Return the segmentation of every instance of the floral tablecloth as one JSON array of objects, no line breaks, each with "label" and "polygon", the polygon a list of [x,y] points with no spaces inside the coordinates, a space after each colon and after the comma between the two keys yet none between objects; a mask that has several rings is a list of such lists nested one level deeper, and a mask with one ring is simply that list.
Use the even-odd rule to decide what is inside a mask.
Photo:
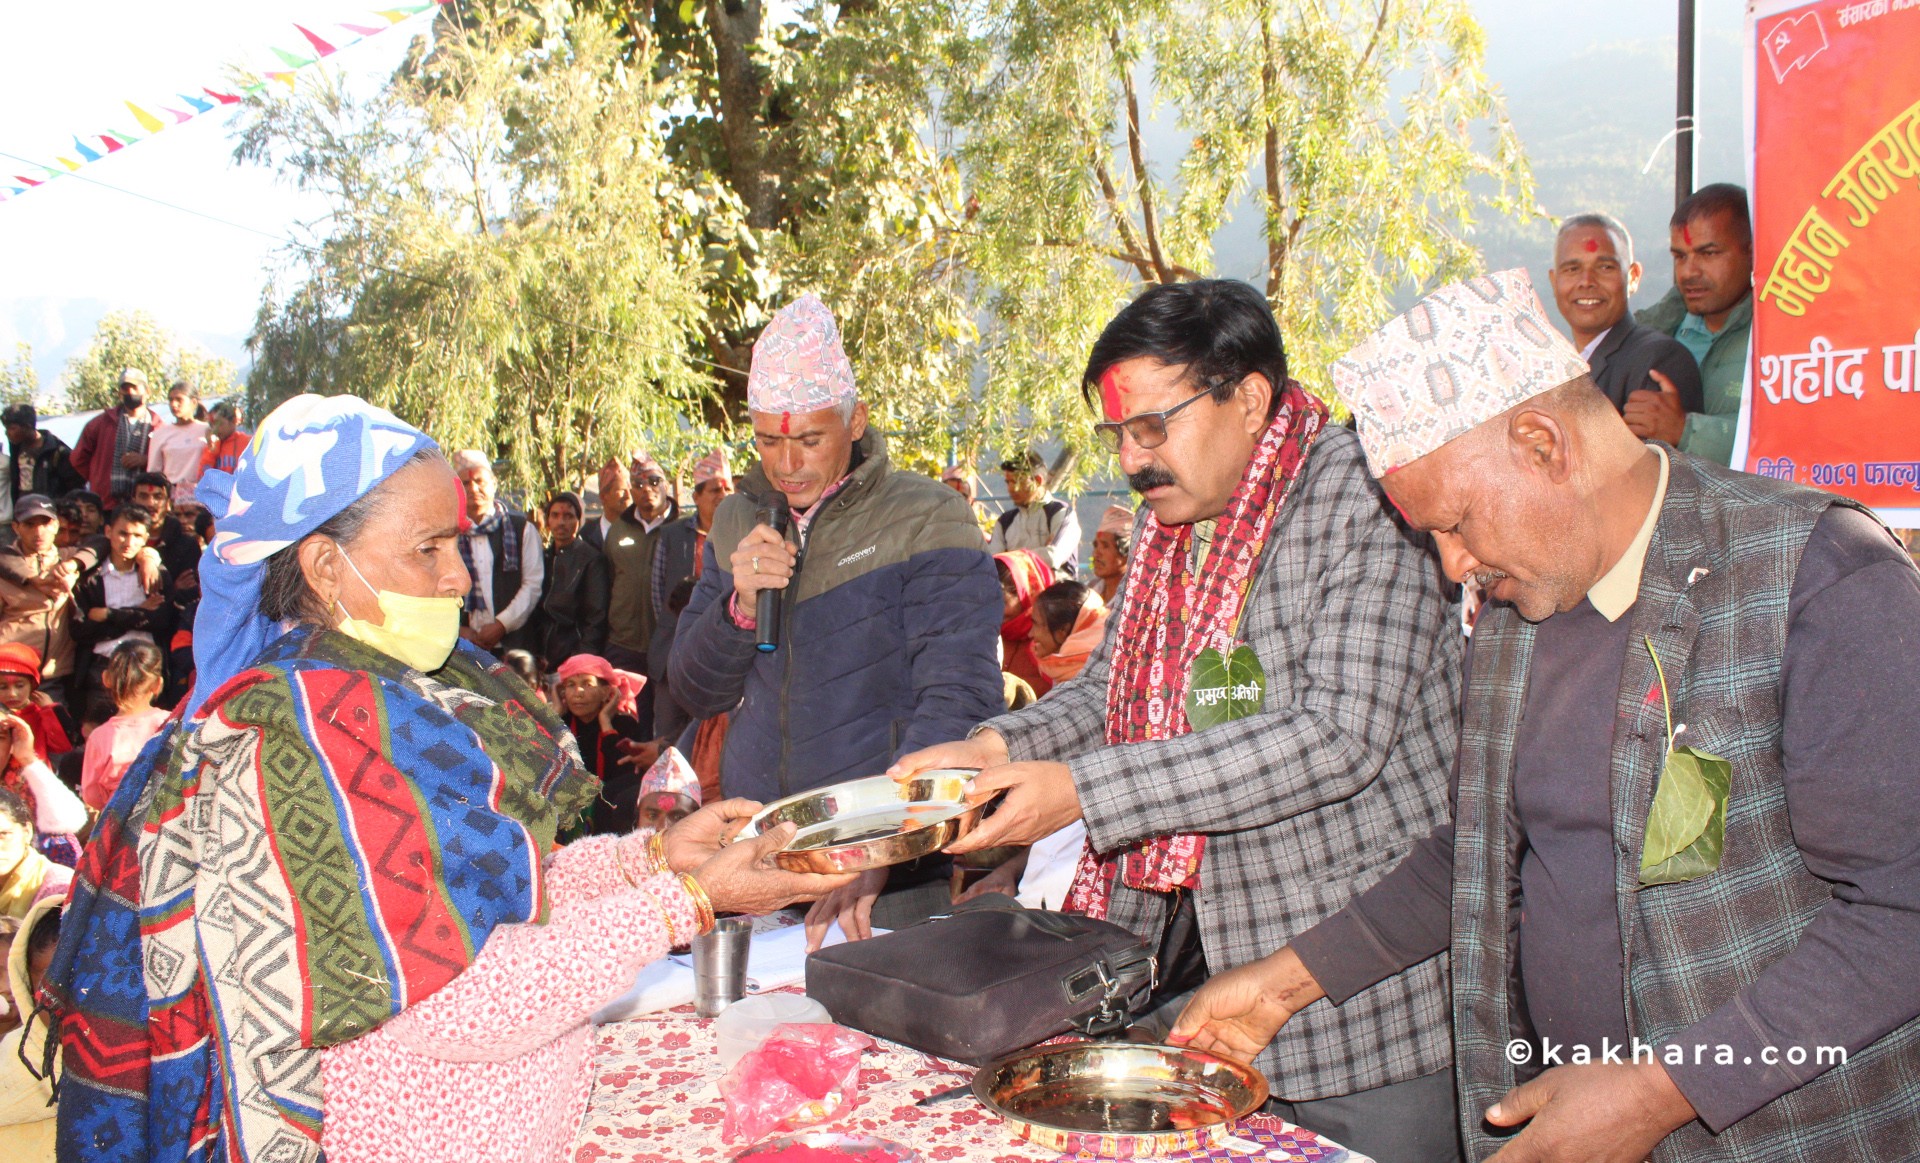
[{"label": "floral tablecloth", "polygon": [[[601,1027],[594,1042],[595,1078],[589,1109],[571,1152],[573,1163],[724,1163],[745,1146],[721,1143],[724,1104],[716,1089],[721,1072],[714,1048],[713,1022],[694,1018],[691,1005]],[[816,1130],[874,1135],[913,1147],[927,1163],[1045,1163],[1068,1158],[1014,1141],[999,1119],[969,1097],[918,1108],[914,1101],[969,1080],[973,1070],[884,1040],[862,1058],[859,1101]],[[1168,1157],[1174,1160],[1261,1160],[1276,1163],[1372,1163],[1332,1143],[1274,1118],[1256,1116],[1237,1124],[1231,1141],[1210,1151]]]}]

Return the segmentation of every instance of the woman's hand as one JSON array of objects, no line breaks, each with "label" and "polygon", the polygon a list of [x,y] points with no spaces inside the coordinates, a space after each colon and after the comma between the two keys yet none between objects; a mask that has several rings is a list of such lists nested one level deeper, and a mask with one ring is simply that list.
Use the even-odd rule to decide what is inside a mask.
[{"label": "woman's hand", "polygon": [[837,920],[847,941],[864,940],[871,936],[871,910],[887,881],[888,871],[885,867],[859,872],[849,884],[820,898],[809,911],[805,921],[807,932],[807,952],[819,949],[828,929]]},{"label": "woman's hand", "polygon": [[716,913],[766,914],[798,901],[815,899],[852,882],[856,874],[818,874],[791,872],[777,867],[771,858],[790,842],[797,829],[793,823],[785,822],[763,835],[729,845],[694,871],[693,875],[707,893]]},{"label": "woman's hand", "polygon": [[693,872],[731,843],[761,806],[758,802],[742,798],[734,798],[708,805],[669,827],[665,832],[664,843],[670,871],[677,873]]},{"label": "woman's hand", "polygon": [[34,745],[34,735],[31,726],[17,716],[9,714],[0,719],[0,728],[4,728],[9,734],[8,748],[11,761],[17,765],[23,765],[37,758]]}]

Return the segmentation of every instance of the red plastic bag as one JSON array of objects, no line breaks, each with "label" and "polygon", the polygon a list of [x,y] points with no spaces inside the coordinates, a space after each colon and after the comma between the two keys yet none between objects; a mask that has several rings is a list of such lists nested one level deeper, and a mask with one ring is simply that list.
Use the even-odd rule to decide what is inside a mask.
[{"label": "red plastic bag", "polygon": [[826,1121],[859,1098],[858,1069],[862,1053],[876,1044],[870,1037],[837,1025],[794,1023],[777,1027],[759,1047],[740,1058],[718,1085],[727,1105],[722,1139],[726,1142],[752,1142],[778,1130],[792,1130]]}]

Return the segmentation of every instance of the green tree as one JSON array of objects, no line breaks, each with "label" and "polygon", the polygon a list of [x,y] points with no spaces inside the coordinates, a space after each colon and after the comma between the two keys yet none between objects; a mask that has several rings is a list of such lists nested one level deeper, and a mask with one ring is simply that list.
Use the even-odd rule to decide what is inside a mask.
[{"label": "green tree", "polygon": [[[984,411],[993,420],[1021,405],[1056,423],[1067,414],[1060,401],[1076,393],[1085,343],[1120,301],[1142,287],[1216,273],[1250,279],[1265,291],[1285,334],[1295,378],[1324,393],[1329,362],[1389,313],[1394,298],[1472,273],[1480,266],[1472,235],[1480,215],[1533,215],[1531,176],[1498,94],[1484,77],[1482,36],[1465,0],[1219,0],[1203,6],[1156,0],[1066,0],[1046,5],[990,0],[948,91],[982,235],[971,264],[982,282],[997,289]],[[1217,254],[1214,242],[1237,206],[1260,215],[1263,254]],[[1153,150],[1156,111],[1178,148]]]},{"label": "green tree", "polygon": [[[1326,364],[1405,296],[1478,269],[1475,231],[1483,217],[1534,217],[1531,176],[1498,94],[1484,77],[1482,36],[1465,0],[1227,0],[1203,6],[1160,0],[938,0],[900,5],[806,3],[777,21],[767,6],[742,0],[666,1],[621,11],[628,44],[658,44],[657,65],[674,95],[667,153],[682,174],[711,175],[731,197],[711,209],[707,277],[710,351],[730,366],[745,367],[751,337],[770,309],[806,289],[819,293],[838,313],[864,390],[909,462],[937,462],[950,439],[963,457],[1056,436],[1083,450],[1087,427],[1077,376],[1090,342],[1120,304],[1147,285],[1217,273],[1253,279],[1274,305],[1301,381],[1324,392]],[[1215,240],[1235,212],[1259,216],[1262,254],[1217,255]]]},{"label": "green tree", "polygon": [[599,18],[572,19],[483,4],[465,6],[465,21],[438,20],[431,45],[417,49],[379,93],[362,100],[324,83],[290,99],[253,98],[237,156],[279,166],[301,186],[328,194],[334,212],[314,244],[296,247],[265,297],[249,344],[257,360],[248,386],[256,408],[298,391],[354,392],[420,425],[448,448],[478,447],[503,462],[503,483],[538,494],[577,482],[604,457],[649,444],[666,464],[685,463],[720,437],[703,415],[714,385],[695,362],[704,307],[687,253],[688,213],[662,157],[658,89],[644,58],[624,62],[611,29]]},{"label": "green tree", "polygon": [[66,405],[72,412],[113,407],[118,402],[120,377],[125,368],[136,367],[147,373],[150,400],[162,400],[171,384],[183,380],[193,383],[204,399],[229,395],[235,384],[235,370],[230,361],[183,342],[142,310],[110,312],[101,318],[85,351],[70,359],[64,372]]},{"label": "green tree", "polygon": [[31,402],[35,399],[39,385],[38,374],[33,365],[31,345],[24,341],[16,341],[15,355],[13,361],[0,366],[0,402],[11,404],[19,402]]}]

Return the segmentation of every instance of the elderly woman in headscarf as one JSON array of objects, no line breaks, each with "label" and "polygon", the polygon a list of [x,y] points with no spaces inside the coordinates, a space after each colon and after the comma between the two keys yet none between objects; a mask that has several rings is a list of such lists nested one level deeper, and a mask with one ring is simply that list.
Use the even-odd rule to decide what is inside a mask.
[{"label": "elderly woman in headscarf", "polygon": [[623,834],[636,827],[636,801],[643,771],[657,758],[657,744],[646,736],[636,716],[638,695],[648,680],[643,676],[613,667],[604,657],[578,653],[560,664],[555,673],[563,721],[575,739],[587,770],[599,778],[601,786],[584,819],[586,832]]},{"label": "elderly woman in headscarf", "polygon": [[554,836],[594,797],[596,784],[557,717],[489,656],[458,637],[460,599],[471,585],[456,543],[464,504],[453,472],[420,431],[355,398],[298,396],[268,416],[231,475],[209,471],[199,487],[219,524],[201,560],[196,685],[177,717],[129,769],[85,854],[43,998],[60,1014],[63,1073],[58,1116],[61,1157],[94,1160],[559,1160],[575,1133],[591,1088],[589,1014],[630,985],[638,968],[710,926],[716,909],[761,913],[845,882],[778,871],[768,861],[786,831],[722,847],[723,837],[753,806],[737,800],[713,805],[666,831],[589,838],[555,851]]},{"label": "elderly woman in headscarf", "polygon": [[1003,620],[1001,625],[1002,671],[1026,682],[1037,695],[1044,695],[1053,683],[1040,669],[1031,642],[1034,603],[1040,593],[1053,582],[1053,569],[1043,553],[1022,549],[993,555],[1003,594]]}]

